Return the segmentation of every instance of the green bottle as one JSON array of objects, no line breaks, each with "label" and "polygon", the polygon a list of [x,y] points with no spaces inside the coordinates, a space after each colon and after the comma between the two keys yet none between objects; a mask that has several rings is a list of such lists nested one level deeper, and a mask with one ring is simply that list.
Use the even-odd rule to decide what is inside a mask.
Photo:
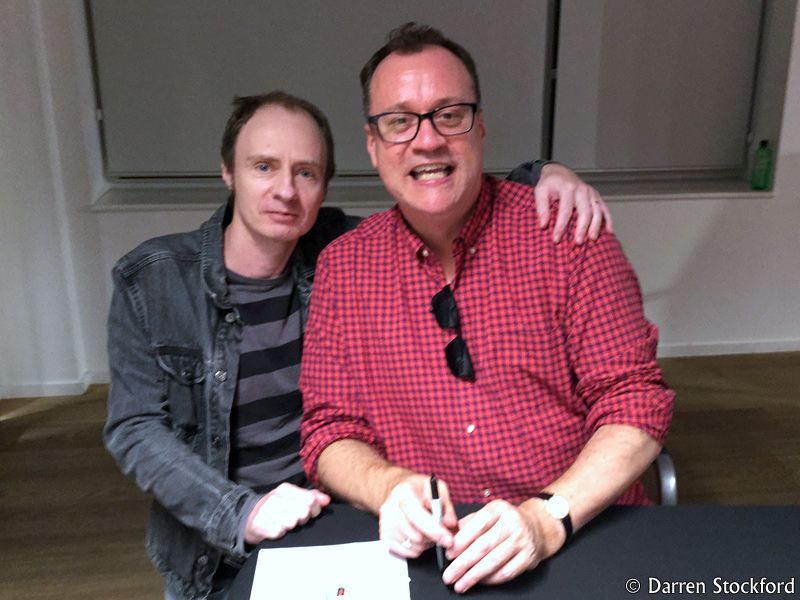
[{"label": "green bottle", "polygon": [[772,151],[768,146],[768,140],[761,140],[759,146],[756,150],[751,175],[751,186],[753,190],[765,190],[769,188],[771,182],[772,168]]}]

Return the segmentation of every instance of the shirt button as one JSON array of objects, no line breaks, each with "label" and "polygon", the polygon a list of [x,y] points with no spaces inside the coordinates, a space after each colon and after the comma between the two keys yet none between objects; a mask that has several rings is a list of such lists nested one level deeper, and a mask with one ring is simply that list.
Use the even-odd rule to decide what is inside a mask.
[{"label": "shirt button", "polygon": [[225,321],[230,324],[235,322],[236,320],[236,315],[233,311],[229,311],[225,316]]},{"label": "shirt button", "polygon": [[470,255],[473,255],[477,252],[476,247],[473,246],[468,249],[468,251]]},{"label": "shirt button", "polygon": [[473,433],[474,432],[476,428],[475,424],[470,423],[466,428],[466,433],[469,434]]},{"label": "shirt button", "polygon": [[202,555],[198,557],[196,562],[197,566],[201,568],[206,566],[208,562],[209,559],[208,559],[207,555]]},{"label": "shirt button", "polygon": [[227,379],[227,372],[224,370],[219,370],[215,372],[214,376],[217,381],[221,383],[225,382]]},{"label": "shirt button", "polygon": [[420,253],[423,258],[428,258],[429,256],[429,252],[427,249],[423,248]]},{"label": "shirt button", "polygon": [[487,498],[492,495],[490,494],[492,493],[490,489],[488,488],[486,488],[482,490],[482,496],[485,498]]},{"label": "shirt button", "polygon": [[211,441],[212,447],[216,449],[220,448],[221,444],[221,439],[219,435],[213,435]]}]

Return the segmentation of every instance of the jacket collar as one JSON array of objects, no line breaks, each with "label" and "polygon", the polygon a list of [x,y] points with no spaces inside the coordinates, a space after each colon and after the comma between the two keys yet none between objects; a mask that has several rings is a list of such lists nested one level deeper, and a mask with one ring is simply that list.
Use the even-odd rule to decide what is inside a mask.
[{"label": "jacket collar", "polygon": [[224,229],[231,220],[233,205],[230,199],[225,204],[221,205],[201,227],[201,268],[203,281],[207,292],[217,306],[224,308],[230,307],[226,273],[223,253]]}]

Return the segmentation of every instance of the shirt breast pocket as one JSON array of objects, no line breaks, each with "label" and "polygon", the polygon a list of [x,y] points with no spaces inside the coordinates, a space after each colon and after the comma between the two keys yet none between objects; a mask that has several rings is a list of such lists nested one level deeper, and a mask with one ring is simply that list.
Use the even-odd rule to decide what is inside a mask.
[{"label": "shirt breast pocket", "polygon": [[200,416],[203,412],[205,370],[201,351],[195,349],[170,346],[157,348],[157,362],[163,373],[162,382],[163,386],[162,395],[165,407],[170,417],[173,429],[177,437],[189,443],[194,440],[202,423]]}]

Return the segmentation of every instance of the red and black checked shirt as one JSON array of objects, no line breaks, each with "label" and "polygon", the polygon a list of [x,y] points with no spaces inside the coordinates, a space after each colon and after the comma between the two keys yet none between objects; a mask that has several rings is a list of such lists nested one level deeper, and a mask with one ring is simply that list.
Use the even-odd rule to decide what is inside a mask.
[{"label": "red and black checked shirt", "polygon": [[[551,231],[538,228],[532,188],[486,177],[477,203],[455,244],[457,275],[453,286],[464,337],[476,371],[474,383],[455,378],[447,366],[444,349],[454,334],[440,328],[430,310],[432,297],[446,284],[439,262],[417,235],[410,230],[397,208],[372,216],[353,231],[332,243],[319,259],[305,341],[300,384],[304,400],[302,459],[310,479],[318,484],[317,459],[326,446],[340,438],[353,438],[369,444],[392,462],[424,474],[434,472],[448,484],[454,502],[485,502],[498,497],[516,504],[534,495],[569,468],[594,431],[604,424],[631,424],[662,442],[670,422],[673,394],[665,385],[655,359],[657,329],[644,318],[638,282],[615,237],[605,232],[598,241],[579,246],[567,240],[554,245]],[[618,499],[623,503],[647,502],[639,483]]]}]

